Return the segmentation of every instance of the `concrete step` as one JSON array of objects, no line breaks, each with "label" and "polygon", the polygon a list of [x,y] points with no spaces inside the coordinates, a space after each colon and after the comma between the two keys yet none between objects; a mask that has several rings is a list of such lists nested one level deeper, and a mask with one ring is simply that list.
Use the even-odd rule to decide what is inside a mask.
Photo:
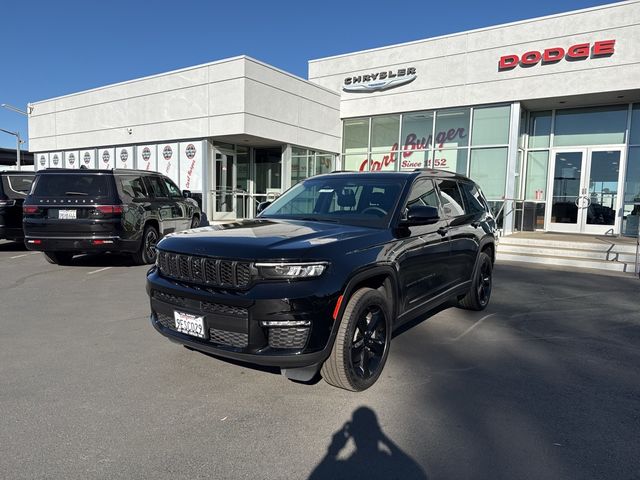
[{"label": "concrete step", "polygon": [[524,238],[516,236],[507,236],[499,238],[499,245],[505,245],[543,247],[567,249],[573,248],[582,250],[607,251],[635,255],[636,249],[635,243],[616,243],[614,239],[607,241],[585,240],[550,240],[538,238]]},{"label": "concrete step", "polygon": [[[534,245],[506,244],[501,242],[498,246],[497,251],[501,253],[509,254],[530,255],[538,255],[554,257],[568,257],[586,259],[614,261],[633,264],[635,261],[635,253],[621,253],[599,249],[567,248],[566,245],[562,247],[555,247]],[[582,245],[577,246],[582,248]]]},{"label": "concrete step", "polygon": [[634,263],[627,263],[576,257],[570,256],[554,256],[526,253],[511,253],[503,252],[499,248],[495,259],[499,262],[503,261],[533,263],[537,264],[566,266],[576,268],[584,268],[598,270],[602,270],[633,273],[634,267]]}]

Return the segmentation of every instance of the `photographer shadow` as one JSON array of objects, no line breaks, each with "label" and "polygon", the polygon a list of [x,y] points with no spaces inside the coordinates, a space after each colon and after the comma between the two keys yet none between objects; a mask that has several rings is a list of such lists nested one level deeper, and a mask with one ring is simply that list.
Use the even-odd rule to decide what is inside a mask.
[{"label": "photographer shadow", "polygon": [[[345,423],[341,429],[334,433],[326,455],[309,476],[309,480],[336,479],[355,479],[359,478],[380,479],[426,480],[428,477],[419,464],[397,446],[392,440],[387,437],[381,429],[374,411],[366,407],[361,407],[354,411],[351,421]],[[340,452],[345,448],[351,438],[356,450],[346,459],[339,459]]]}]

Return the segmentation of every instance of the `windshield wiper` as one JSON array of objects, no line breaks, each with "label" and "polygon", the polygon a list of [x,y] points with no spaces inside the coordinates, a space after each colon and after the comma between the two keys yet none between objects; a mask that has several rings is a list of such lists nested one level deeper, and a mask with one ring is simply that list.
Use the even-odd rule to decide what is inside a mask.
[{"label": "windshield wiper", "polygon": [[81,192],[72,191],[69,191],[65,192],[65,195],[69,195],[74,196],[72,195],[83,196],[87,196],[88,194],[89,193]]}]

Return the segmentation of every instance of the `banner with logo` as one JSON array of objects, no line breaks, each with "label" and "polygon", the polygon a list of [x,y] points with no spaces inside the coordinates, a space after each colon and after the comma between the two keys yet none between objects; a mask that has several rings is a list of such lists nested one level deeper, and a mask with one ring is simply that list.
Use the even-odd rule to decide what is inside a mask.
[{"label": "banner with logo", "polygon": [[53,152],[49,154],[49,167],[52,168],[64,168],[64,165],[63,156],[62,152]]},{"label": "banner with logo", "polygon": [[125,146],[123,147],[116,147],[115,150],[116,153],[115,158],[115,168],[126,168],[131,169],[135,168],[135,164],[132,146]]},{"label": "banner with logo", "polygon": [[80,155],[79,151],[68,151],[64,153],[64,160],[65,168],[74,169],[78,169],[80,164]]},{"label": "banner with logo", "polygon": [[140,145],[136,147],[136,164],[135,168],[140,170],[153,171],[157,171],[157,157],[156,155],[157,149],[156,145]]},{"label": "banner with logo", "polygon": [[80,167],[91,169],[96,169],[96,152],[95,148],[90,150],[80,150]]},{"label": "banner with logo", "polygon": [[48,168],[49,162],[49,154],[47,153],[37,153],[35,156],[36,162],[35,160],[35,164],[36,170],[42,170]]},{"label": "banner with logo", "polygon": [[179,156],[178,143],[172,143],[168,144],[158,144],[158,171],[172,179],[175,182],[179,184]]},{"label": "banner with logo", "polygon": [[98,150],[98,169],[111,169],[115,168],[115,148],[102,148]]},{"label": "banner with logo", "polygon": [[190,142],[180,142],[180,188],[197,192],[202,192],[202,186],[203,154],[205,146],[205,142],[203,140]]}]

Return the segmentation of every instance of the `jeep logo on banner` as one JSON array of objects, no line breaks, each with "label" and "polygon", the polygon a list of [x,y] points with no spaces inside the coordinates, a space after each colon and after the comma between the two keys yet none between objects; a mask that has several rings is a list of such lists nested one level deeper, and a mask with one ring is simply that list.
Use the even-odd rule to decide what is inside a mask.
[{"label": "jeep logo on banner", "polygon": [[395,70],[375,72],[345,78],[343,84],[343,90],[346,92],[360,92],[364,93],[382,91],[401,86],[409,83],[415,80],[417,76],[415,67],[408,67]]}]

